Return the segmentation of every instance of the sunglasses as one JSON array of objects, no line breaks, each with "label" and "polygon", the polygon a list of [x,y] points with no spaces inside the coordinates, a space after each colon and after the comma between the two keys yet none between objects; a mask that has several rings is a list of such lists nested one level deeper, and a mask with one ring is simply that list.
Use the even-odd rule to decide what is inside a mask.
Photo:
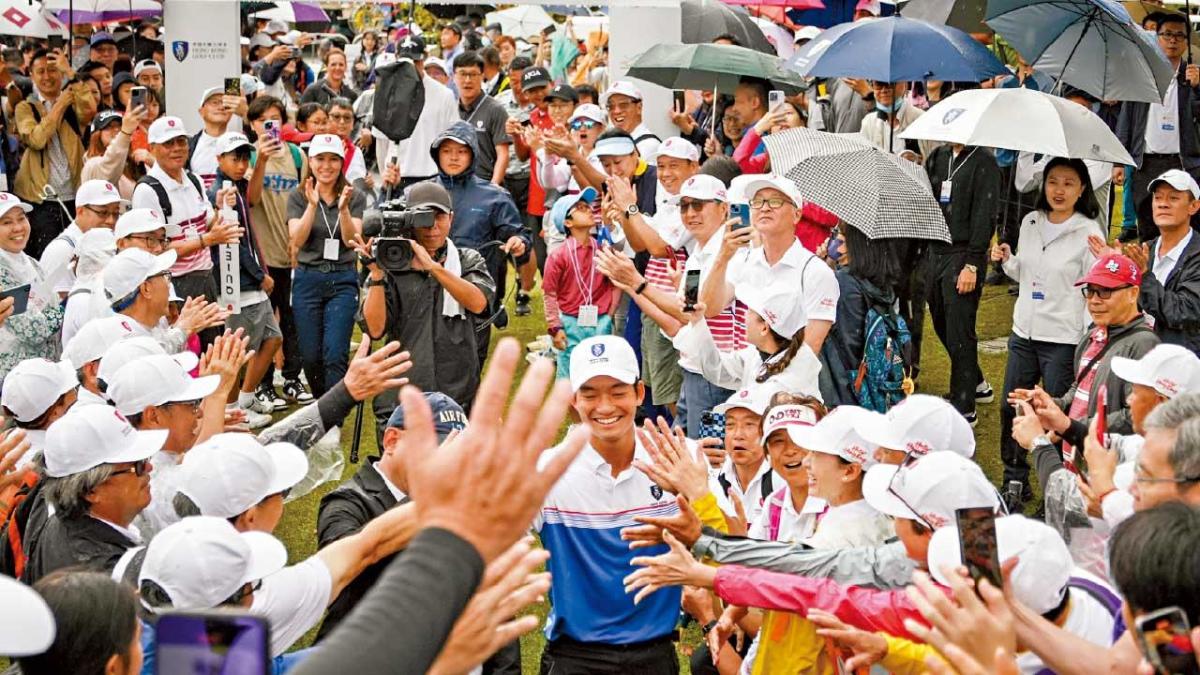
[{"label": "sunglasses", "polygon": [[243,600],[261,589],[263,583],[261,579],[245,584],[236,592],[223,602],[222,605],[237,605],[241,604]]},{"label": "sunglasses", "polygon": [[583,129],[592,129],[601,126],[601,123],[588,119],[579,119],[575,120],[572,120],[569,124],[571,130],[577,131]]},{"label": "sunglasses", "polygon": [[149,459],[144,459],[133,463],[133,465],[124,469],[114,470],[111,474],[111,476],[116,476],[131,473],[138,477],[141,477],[145,475],[149,466]]},{"label": "sunglasses", "polygon": [[681,200],[679,206],[680,213],[686,213],[691,210],[702,211],[705,205],[713,203],[713,200],[706,200],[693,199],[689,200]]}]

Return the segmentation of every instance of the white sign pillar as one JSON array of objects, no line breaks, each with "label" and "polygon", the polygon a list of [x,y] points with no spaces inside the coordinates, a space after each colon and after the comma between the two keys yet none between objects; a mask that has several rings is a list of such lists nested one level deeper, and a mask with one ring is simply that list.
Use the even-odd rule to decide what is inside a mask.
[{"label": "white sign pillar", "polygon": [[[610,82],[623,78],[634,58],[657,44],[681,44],[681,8],[678,0],[609,0],[610,29],[609,56]],[[643,109],[644,123],[662,139],[677,135],[679,131],[670,120],[670,111],[673,103],[671,90],[640,80],[632,80],[644,94]]]},{"label": "white sign pillar", "polygon": [[240,76],[241,70],[240,21],[240,3],[227,0],[173,0],[164,3],[165,78],[167,95],[166,108],[168,114],[181,118],[189,132],[193,134],[203,128],[199,113],[199,102],[203,91],[209,88],[224,85],[224,78]]}]

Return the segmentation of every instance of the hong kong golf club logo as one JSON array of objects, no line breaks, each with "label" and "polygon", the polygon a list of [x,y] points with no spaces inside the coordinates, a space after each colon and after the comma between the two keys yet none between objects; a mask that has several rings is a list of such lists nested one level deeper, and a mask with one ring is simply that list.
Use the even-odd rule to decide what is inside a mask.
[{"label": "hong kong golf club logo", "polygon": [[942,121],[943,125],[948,125],[952,123],[964,113],[966,109],[960,108],[954,108],[947,111],[943,116]]},{"label": "hong kong golf club logo", "polygon": [[599,358],[604,354],[605,350],[605,345],[601,344],[595,344],[591,346],[591,352],[594,357]]},{"label": "hong kong golf club logo", "polygon": [[654,484],[650,486],[650,491],[654,499],[661,499],[664,493],[662,488],[658,484]]},{"label": "hong kong golf club logo", "polygon": [[172,44],[172,53],[178,62],[183,62],[188,56],[190,49],[189,43],[186,41],[174,41]]}]

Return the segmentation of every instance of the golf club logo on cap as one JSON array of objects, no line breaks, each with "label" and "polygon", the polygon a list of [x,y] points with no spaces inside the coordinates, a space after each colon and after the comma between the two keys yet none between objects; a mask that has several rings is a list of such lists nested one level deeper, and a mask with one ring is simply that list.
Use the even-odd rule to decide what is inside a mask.
[{"label": "golf club logo on cap", "polygon": [[605,345],[601,343],[591,345],[591,352],[594,357],[599,358],[604,354],[606,349]]},{"label": "golf club logo on cap", "polygon": [[115,189],[113,185],[111,183],[105,182],[104,185],[104,190],[107,192],[113,192]]},{"label": "golf club logo on cap", "polygon": [[1163,391],[1164,393],[1168,393],[1172,396],[1176,396],[1179,392],[1178,384],[1175,380],[1165,377],[1161,377],[1156,380],[1156,387]]},{"label": "golf club logo on cap", "polygon": [[174,127],[175,123],[174,119],[167,119],[166,122],[168,127]]},{"label": "golf club logo on cap", "polygon": [[858,444],[852,444],[844,448],[844,453],[856,463],[861,464],[865,463],[867,459],[867,452],[865,448]]},{"label": "golf club logo on cap", "polygon": [[1120,271],[1120,267],[1119,263],[1115,260],[1110,260],[1105,264],[1105,269],[1111,273],[1117,273]]},{"label": "golf club logo on cap", "polygon": [[763,313],[769,324],[776,324],[780,321],[777,313],[770,309],[766,309]]},{"label": "golf club logo on cap", "polygon": [[933,512],[920,513],[922,519],[936,530],[949,525],[949,521],[940,514]]},{"label": "golf club logo on cap", "polygon": [[932,450],[931,446],[923,440],[917,440],[913,441],[909,441],[905,447],[906,452],[915,454],[921,456],[929,454]]},{"label": "golf club logo on cap", "polygon": [[945,113],[942,118],[942,124],[947,125],[951,124],[965,112],[965,108],[952,108]]}]

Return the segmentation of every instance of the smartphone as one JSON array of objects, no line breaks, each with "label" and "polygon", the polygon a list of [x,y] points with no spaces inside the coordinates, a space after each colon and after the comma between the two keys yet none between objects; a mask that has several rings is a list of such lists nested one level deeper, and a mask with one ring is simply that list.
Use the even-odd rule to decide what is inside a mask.
[{"label": "smartphone", "polygon": [[697,302],[700,288],[700,280],[701,270],[697,269],[693,269],[686,272],[684,293],[685,305],[685,311],[691,311]]},{"label": "smartphone", "polygon": [[710,438],[716,438],[724,442],[725,434],[725,416],[720,413],[716,413],[711,410],[706,410],[701,412],[699,435],[699,439]]},{"label": "smartphone", "polygon": [[279,122],[276,120],[265,120],[263,123],[265,134],[277,142],[281,139],[281,130]]},{"label": "smartphone", "polygon": [[66,40],[64,36],[60,35],[50,35],[48,38],[48,46],[50,50],[63,50],[66,46]]},{"label": "smartphone", "polygon": [[271,659],[269,654],[270,628],[265,618],[242,613],[213,611],[196,613],[184,612],[162,614],[156,623],[155,671],[163,675],[185,673],[236,673],[248,675],[266,675],[271,672]]},{"label": "smartphone", "polygon": [[673,93],[673,110],[681,112],[686,111],[686,103],[685,92],[681,90],[675,90]]},{"label": "smartphone", "polygon": [[135,109],[140,106],[144,106],[146,101],[147,91],[146,87],[136,86],[130,89],[130,110]]},{"label": "smartphone", "polygon": [[242,96],[241,87],[241,81],[239,77],[224,78],[224,90],[226,95],[237,96]]},{"label": "smartphone", "polygon": [[830,236],[826,244],[826,253],[829,258],[835,262],[839,261],[842,256],[842,241],[838,228],[835,226],[831,232]]},{"label": "smartphone", "polygon": [[739,222],[733,225],[731,229],[740,229],[750,226],[750,209],[749,204],[741,203],[735,203],[730,206],[731,215],[739,219]]},{"label": "smartphone", "polygon": [[1144,656],[1158,675],[1196,675],[1200,672],[1190,639],[1190,626],[1185,611],[1179,607],[1171,606],[1135,618],[1135,636]]},{"label": "smartphone", "polygon": [[971,577],[977,581],[982,578],[988,579],[996,589],[1002,588],[1002,584],[995,525],[995,512],[991,507],[956,509],[956,517],[959,536],[961,559],[970,572]]},{"label": "smartphone", "polygon": [[28,302],[31,288],[31,284],[25,284],[23,285],[8,289],[0,292],[0,300],[9,297],[14,297],[13,315],[18,315],[27,311],[28,307]]},{"label": "smartphone", "polygon": [[784,92],[780,90],[770,90],[768,96],[768,110],[774,110],[779,105],[784,102],[785,98]]},{"label": "smartphone", "polygon": [[552,24],[549,25],[541,31],[542,36],[548,37],[556,32],[556,26]]}]

